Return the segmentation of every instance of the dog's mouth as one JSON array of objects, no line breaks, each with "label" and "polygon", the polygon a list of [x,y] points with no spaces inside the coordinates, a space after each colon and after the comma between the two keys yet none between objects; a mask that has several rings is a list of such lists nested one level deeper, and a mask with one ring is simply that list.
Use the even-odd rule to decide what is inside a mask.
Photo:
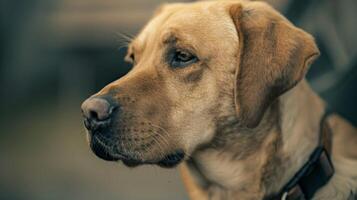
[{"label": "dog's mouth", "polygon": [[126,157],[125,156],[118,153],[113,153],[110,149],[110,148],[103,144],[99,142],[97,138],[95,138],[91,140],[90,145],[92,152],[98,157],[104,160],[109,161],[117,161],[122,159]]},{"label": "dog's mouth", "polygon": [[165,157],[165,158],[155,162],[147,161],[140,161],[132,159],[121,159],[124,164],[129,167],[135,167],[140,165],[149,164],[154,164],[164,168],[172,168],[178,165],[184,158],[184,153],[182,150],[178,150],[166,156]]},{"label": "dog's mouth", "polygon": [[165,157],[164,159],[160,160],[157,164],[162,167],[167,168],[171,168],[176,166],[184,159],[185,155],[183,151],[184,150],[176,150],[175,152],[166,156]]},{"label": "dog's mouth", "polygon": [[164,158],[153,161],[146,160],[135,158],[137,157],[127,155],[122,153],[115,148],[114,147],[110,147],[102,142],[97,138],[93,137],[90,143],[90,145],[91,149],[96,156],[104,160],[109,161],[121,161],[128,167],[136,167],[140,165],[148,164],[152,164],[157,165],[161,167],[167,168],[171,168],[176,166],[184,159],[185,155],[184,151],[182,150],[177,150],[172,153],[167,154]]}]

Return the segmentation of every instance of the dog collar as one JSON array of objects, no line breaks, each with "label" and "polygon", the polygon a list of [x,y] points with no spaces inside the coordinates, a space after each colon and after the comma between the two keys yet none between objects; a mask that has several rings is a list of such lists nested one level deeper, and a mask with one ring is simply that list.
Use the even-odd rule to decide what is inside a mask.
[{"label": "dog collar", "polygon": [[331,140],[332,134],[331,130],[326,119],[333,113],[328,107],[320,121],[320,136],[319,143],[318,147],[314,150],[309,159],[305,164],[294,176],[283,188],[279,194],[277,199],[282,200],[307,200],[311,199],[318,189],[327,184],[330,179],[334,173],[334,168],[330,158],[332,142]]}]

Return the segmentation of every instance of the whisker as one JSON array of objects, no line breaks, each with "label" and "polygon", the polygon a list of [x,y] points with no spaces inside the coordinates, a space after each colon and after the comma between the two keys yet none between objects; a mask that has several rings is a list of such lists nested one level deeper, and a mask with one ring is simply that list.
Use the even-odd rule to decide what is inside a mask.
[{"label": "whisker", "polygon": [[[165,129],[157,125],[153,124],[150,126],[152,126],[161,130],[162,130],[162,132],[168,136],[169,134]],[[159,134],[158,134],[161,138],[166,144],[167,145],[169,146],[169,144],[166,138],[163,136]],[[183,152],[185,156],[189,159],[190,159],[192,158],[193,157],[185,152]]]},{"label": "whisker", "polygon": [[120,32],[118,33],[117,33],[119,45],[118,49],[120,50],[122,48],[128,47],[129,45],[133,40],[134,36],[127,33]]},{"label": "whisker", "polygon": [[[155,142],[159,147],[159,151],[160,157],[165,157],[164,150],[163,146],[162,148],[162,142],[161,144],[162,140],[157,139],[155,135],[153,138],[155,141]],[[159,133],[158,135],[160,136]]]},{"label": "whisker", "polygon": [[128,42],[132,42],[134,38],[135,37],[131,34],[122,32],[118,32],[117,35],[122,39],[126,40]]}]

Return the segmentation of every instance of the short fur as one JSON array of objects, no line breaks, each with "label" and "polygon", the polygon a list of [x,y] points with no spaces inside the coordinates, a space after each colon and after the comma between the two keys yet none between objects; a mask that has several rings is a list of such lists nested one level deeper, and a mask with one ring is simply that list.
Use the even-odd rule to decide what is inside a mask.
[{"label": "short fur", "polygon": [[[121,105],[121,115],[116,117],[111,129],[111,135],[103,139],[109,153],[119,152],[126,156],[144,163],[155,163],[178,149],[185,151],[185,162],[180,167],[184,182],[191,198],[197,200],[240,199],[249,200],[268,199],[274,196],[304,164],[318,143],[319,127],[325,104],[309,87],[304,78],[309,66],[320,53],[312,37],[307,33],[296,27],[266,3],[245,1],[241,1],[213,1],[164,5],[157,11],[152,19],[130,45],[127,58],[133,62],[135,68],[124,77],[108,85],[94,96],[110,96]],[[333,133],[332,158],[336,171],[329,183],[317,192],[314,199],[335,200],[353,199],[357,189],[357,130],[336,114],[327,118]],[[166,54],[172,48],[185,49],[196,54],[200,61],[184,68],[174,69],[167,64]]]}]

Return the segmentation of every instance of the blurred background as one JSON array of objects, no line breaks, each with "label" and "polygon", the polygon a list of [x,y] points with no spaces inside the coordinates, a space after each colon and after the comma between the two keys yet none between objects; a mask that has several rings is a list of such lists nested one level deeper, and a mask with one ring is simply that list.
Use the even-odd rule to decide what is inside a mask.
[{"label": "blurred background", "polygon": [[[80,105],[83,100],[109,83],[125,74],[131,67],[122,61],[127,49],[121,47],[119,33],[135,35],[150,17],[157,6],[162,3],[175,1],[151,0],[35,0],[0,0],[0,161],[0,200],[79,200],[83,199],[130,200],[168,200],[188,199],[176,169],[166,170],[150,166],[141,167],[130,170],[120,164],[105,162],[95,157],[90,151],[85,139],[85,133],[82,123]],[[273,5],[298,26],[314,34],[323,55],[314,64],[307,76],[313,87],[336,111],[356,125],[357,119],[357,1],[353,0],[269,0]]]}]

